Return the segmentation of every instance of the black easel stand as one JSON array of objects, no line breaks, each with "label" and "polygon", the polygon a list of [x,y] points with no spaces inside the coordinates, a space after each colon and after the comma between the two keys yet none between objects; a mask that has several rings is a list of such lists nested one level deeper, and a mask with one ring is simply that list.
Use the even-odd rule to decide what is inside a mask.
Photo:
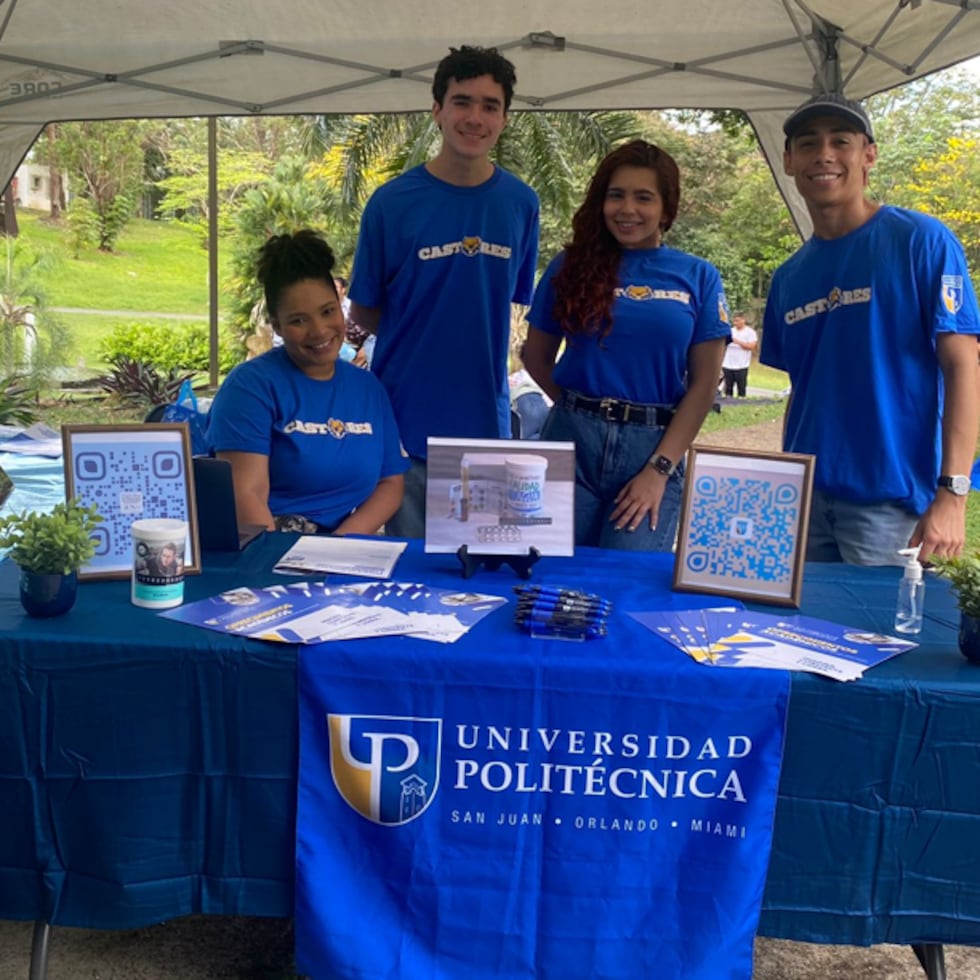
[{"label": "black easel stand", "polygon": [[541,556],[539,551],[535,547],[530,547],[526,555],[482,555],[469,552],[468,546],[464,544],[455,552],[462,566],[462,574],[465,579],[470,578],[478,569],[482,565],[492,571],[497,570],[503,563],[511,566],[518,576],[523,579],[529,579],[531,575],[531,569]]}]

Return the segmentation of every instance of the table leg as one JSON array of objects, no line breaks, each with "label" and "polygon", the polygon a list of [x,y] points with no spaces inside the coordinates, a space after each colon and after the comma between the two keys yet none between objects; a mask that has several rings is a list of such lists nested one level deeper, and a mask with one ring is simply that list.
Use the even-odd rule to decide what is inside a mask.
[{"label": "table leg", "polygon": [[929,980],[948,980],[945,968],[943,944],[925,943],[923,944],[912,944],[912,948],[924,970]]},{"label": "table leg", "polygon": [[49,923],[41,920],[36,920],[34,924],[31,958],[29,973],[29,980],[47,980],[49,942],[51,927]]}]

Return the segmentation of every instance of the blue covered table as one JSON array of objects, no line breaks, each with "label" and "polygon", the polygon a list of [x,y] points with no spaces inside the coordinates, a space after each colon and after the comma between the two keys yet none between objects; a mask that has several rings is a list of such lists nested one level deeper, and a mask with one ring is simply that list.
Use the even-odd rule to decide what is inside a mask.
[{"label": "blue covered table", "polygon": [[[59,620],[30,620],[23,614],[16,593],[16,569],[4,562],[0,577],[0,917],[93,928],[130,928],[195,913],[290,916],[293,906],[293,836],[297,756],[296,649],[237,638],[173,623],[130,605],[128,581],[83,583],[75,609]],[[944,582],[929,581],[922,645],[847,685],[804,674],[794,675],[772,856],[760,930],[765,935],[828,943],[944,942],[980,945],[980,795],[976,788],[980,710],[980,673],[956,652],[957,613]],[[600,591],[617,601],[608,639],[561,650],[561,656],[597,658],[629,684],[631,674],[704,670],[626,616],[624,611],[663,608],[670,583],[671,557],[583,549],[575,559],[544,559],[534,569],[534,580]],[[872,631],[890,632],[899,570],[813,565],[806,569],[802,612]],[[502,674],[520,649],[509,606],[486,619],[458,643],[447,647],[406,638],[357,642],[356,659],[382,658],[390,644],[419,644],[434,668],[492,649]],[[187,578],[187,598],[200,598],[237,586],[282,583],[270,568],[293,538],[268,534],[240,556],[205,556],[205,574]],[[456,589],[461,582],[455,557],[424,555],[414,542],[396,568],[396,578]],[[478,574],[466,587],[506,595],[517,579],[505,571]]]}]

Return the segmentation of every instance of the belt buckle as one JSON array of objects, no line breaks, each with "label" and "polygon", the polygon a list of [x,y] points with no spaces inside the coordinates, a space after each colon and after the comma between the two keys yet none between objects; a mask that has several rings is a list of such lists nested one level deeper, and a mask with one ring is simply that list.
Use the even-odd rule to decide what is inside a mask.
[{"label": "belt buckle", "polygon": [[617,421],[614,414],[614,410],[617,404],[616,399],[606,398],[600,399],[600,412],[604,420],[608,422]]}]

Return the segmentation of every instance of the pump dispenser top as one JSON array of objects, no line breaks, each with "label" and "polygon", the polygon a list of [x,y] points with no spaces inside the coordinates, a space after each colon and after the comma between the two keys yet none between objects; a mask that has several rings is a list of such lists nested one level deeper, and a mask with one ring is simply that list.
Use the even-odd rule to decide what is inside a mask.
[{"label": "pump dispenser top", "polygon": [[904,560],[904,577],[908,579],[917,580],[921,580],[923,569],[918,559],[921,547],[921,545],[911,548],[900,549],[898,553]]},{"label": "pump dispenser top", "polygon": [[899,550],[898,554],[903,558],[904,572],[899,584],[895,621],[895,628],[898,632],[906,634],[916,634],[921,632],[924,600],[925,583],[923,579],[923,570],[918,558],[921,546]]}]

